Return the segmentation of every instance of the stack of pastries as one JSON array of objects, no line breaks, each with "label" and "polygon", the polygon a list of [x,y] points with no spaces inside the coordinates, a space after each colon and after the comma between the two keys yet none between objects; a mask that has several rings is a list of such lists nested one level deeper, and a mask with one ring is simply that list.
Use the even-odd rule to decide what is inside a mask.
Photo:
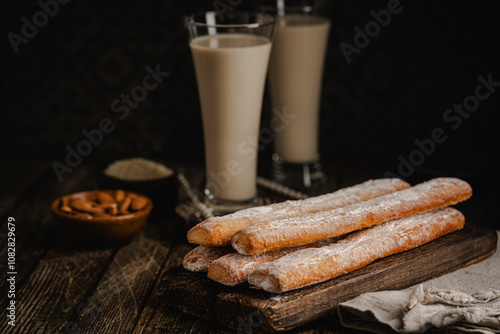
[{"label": "stack of pastries", "polygon": [[293,200],[243,210],[223,216],[206,219],[188,231],[187,238],[189,242],[200,245],[184,256],[183,267],[191,271],[206,271],[209,278],[226,285],[233,286],[246,282],[253,286],[275,293],[283,292],[318,283],[360,268],[378,259],[414,248],[463,227],[465,220],[460,212],[450,206],[468,199],[472,194],[472,189],[468,183],[457,178],[441,177],[413,186],[397,178],[375,179],[330,193],[301,200]]}]

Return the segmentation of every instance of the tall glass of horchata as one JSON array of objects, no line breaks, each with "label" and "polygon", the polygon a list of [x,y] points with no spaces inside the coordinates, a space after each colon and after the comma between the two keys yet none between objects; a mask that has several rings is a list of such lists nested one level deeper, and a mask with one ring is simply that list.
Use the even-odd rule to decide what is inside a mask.
[{"label": "tall glass of horchata", "polygon": [[232,212],[256,204],[257,187],[256,182],[257,171],[258,139],[263,96],[267,70],[276,20],[273,16],[260,13],[248,13],[228,12],[222,16],[215,12],[204,12],[187,17],[185,22],[189,32],[189,43],[194,63],[202,114],[206,162],[205,202],[218,214]]},{"label": "tall glass of horchata", "polygon": [[275,127],[274,134],[273,175],[275,180],[293,187],[303,189],[312,189],[324,184],[325,178],[320,161],[319,148],[319,125],[320,103],[323,71],[330,26],[330,21],[319,14],[323,7],[321,1],[305,0],[275,0],[266,2],[262,7],[264,12],[275,14],[278,19],[269,65],[268,81],[273,113],[273,117],[278,121],[285,115],[287,122]]}]

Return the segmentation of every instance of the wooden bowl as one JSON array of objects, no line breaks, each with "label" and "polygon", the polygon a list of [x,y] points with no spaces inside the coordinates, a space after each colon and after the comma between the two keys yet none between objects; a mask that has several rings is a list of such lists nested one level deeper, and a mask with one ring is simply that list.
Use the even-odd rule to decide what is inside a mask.
[{"label": "wooden bowl", "polygon": [[131,192],[125,192],[127,196],[144,198],[147,202],[141,209],[122,214],[119,213],[115,215],[107,214],[102,214],[96,215],[75,209],[70,206],[71,212],[65,212],[62,208],[63,201],[71,203],[75,200],[93,201],[98,205],[98,193],[104,193],[114,196],[115,190],[97,190],[95,191],[85,191],[64,196],[57,199],[52,203],[51,210],[56,222],[64,232],[81,241],[92,244],[106,245],[124,243],[130,241],[142,228],[145,224],[153,207],[151,199],[149,197],[142,194]]}]

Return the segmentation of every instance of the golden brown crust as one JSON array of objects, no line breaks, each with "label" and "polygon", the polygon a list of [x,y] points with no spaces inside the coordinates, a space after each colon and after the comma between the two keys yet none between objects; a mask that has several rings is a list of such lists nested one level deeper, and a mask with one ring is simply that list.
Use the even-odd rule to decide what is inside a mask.
[{"label": "golden brown crust", "polygon": [[355,233],[333,245],[319,248],[313,248],[302,250],[286,255],[275,261],[261,265],[250,274],[248,278],[249,283],[270,292],[284,292],[324,281],[358,269],[380,258],[411,249],[451,232],[462,228],[465,220],[460,212],[451,208],[445,208],[421,214],[390,221]]},{"label": "golden brown crust", "polygon": [[378,179],[376,180],[370,180],[354,186],[338,190],[332,193],[306,199],[289,201],[242,210],[237,212],[220,217],[209,218],[189,230],[187,234],[187,240],[191,243],[209,246],[223,246],[231,243],[231,237],[237,232],[243,228],[255,223],[300,216],[320,211],[328,210],[387,194],[399,190],[408,188],[410,185],[406,182],[399,179]]},{"label": "golden brown crust", "polygon": [[202,246],[198,246],[192,250],[184,257],[183,262],[183,266],[186,270],[198,272],[201,271],[207,271],[211,263],[215,260],[225,255],[236,251],[229,246],[219,247]]},{"label": "golden brown crust", "polygon": [[208,277],[225,285],[230,286],[234,286],[246,282],[249,274],[260,265],[266,263],[271,262],[284,256],[302,249],[311,248],[316,248],[333,244],[341,238],[333,238],[331,239],[321,240],[310,244],[282,249],[258,255],[244,255],[236,253],[227,254],[213,261],[208,268]]},{"label": "golden brown crust", "polygon": [[341,235],[395,219],[425,212],[455,204],[469,198],[472,194],[472,189],[468,183],[456,178],[436,178],[413,187],[335,209],[302,216],[253,224],[235,233],[232,239],[232,247],[242,254],[254,255],[282,248],[296,246]]}]

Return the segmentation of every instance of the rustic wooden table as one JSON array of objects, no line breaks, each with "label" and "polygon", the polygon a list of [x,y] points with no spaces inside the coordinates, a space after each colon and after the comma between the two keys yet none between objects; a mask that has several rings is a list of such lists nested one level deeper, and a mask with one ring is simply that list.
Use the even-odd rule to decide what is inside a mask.
[{"label": "rustic wooden table", "polygon": [[[62,183],[58,181],[48,161],[13,157],[3,159],[0,166],[0,173],[5,177],[1,182],[0,203],[1,225],[0,232],[0,254],[2,273],[0,307],[3,311],[0,323],[0,332],[5,333],[234,333],[238,331],[187,315],[165,306],[157,292],[158,283],[162,273],[169,268],[180,265],[183,257],[193,246],[185,241],[186,222],[173,212],[151,218],[145,227],[131,242],[119,247],[89,248],[73,240],[58,229],[50,212],[50,203],[59,196],[98,187],[96,176],[102,168],[95,164],[82,164],[66,175]],[[479,181],[475,196],[461,207],[470,224],[478,224],[496,228],[492,213],[493,203],[498,202],[498,185]],[[380,177],[387,170],[386,166],[373,164],[356,164],[346,165],[337,164],[328,167],[328,183],[324,190],[328,191],[360,182],[369,178]],[[357,333],[341,326],[336,317],[319,320],[297,329],[293,333]],[[15,260],[12,268],[8,268],[8,255],[7,238],[9,216],[15,220]],[[177,163],[177,168],[183,172],[192,183],[199,185],[202,181],[202,169]],[[15,301],[15,327],[9,325],[5,313],[11,301]],[[15,278],[7,282],[5,276]],[[15,274],[7,276],[12,270]]]}]

